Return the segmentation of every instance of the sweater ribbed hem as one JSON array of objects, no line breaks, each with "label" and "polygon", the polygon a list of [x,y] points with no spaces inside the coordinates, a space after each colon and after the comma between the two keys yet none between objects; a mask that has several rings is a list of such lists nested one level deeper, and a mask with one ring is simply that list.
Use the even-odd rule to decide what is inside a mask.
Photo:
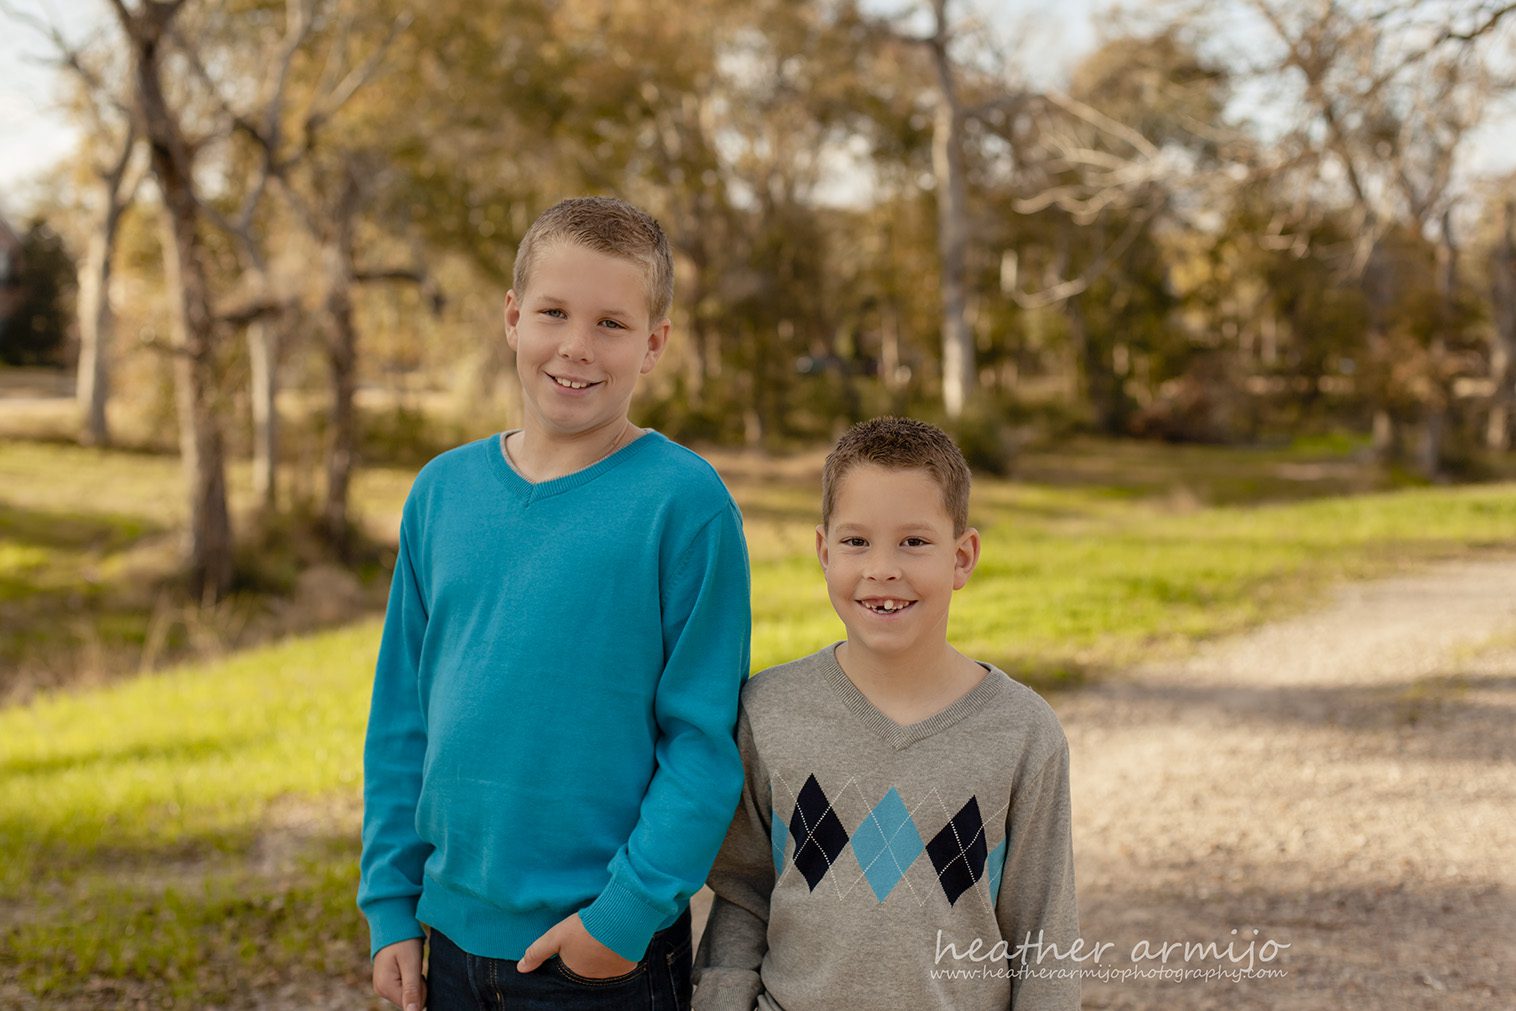
[{"label": "sweater ribbed hem", "polygon": [[605,889],[580,915],[586,930],[598,941],[625,959],[638,962],[643,958],[653,934],[672,924],[677,915],[669,918],[639,895],[613,879]]},{"label": "sweater ribbed hem", "polygon": [[371,938],[371,959],[383,948],[400,941],[424,937],[424,931],[416,916],[416,906],[414,900],[405,898],[395,898],[369,903],[363,911],[369,923]]}]

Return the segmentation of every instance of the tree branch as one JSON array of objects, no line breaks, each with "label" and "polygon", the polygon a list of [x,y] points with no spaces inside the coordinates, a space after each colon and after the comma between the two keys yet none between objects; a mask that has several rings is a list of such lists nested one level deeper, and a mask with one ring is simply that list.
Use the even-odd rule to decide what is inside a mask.
[{"label": "tree branch", "polygon": [[1012,283],[1002,287],[1020,308],[1031,310],[1048,307],[1083,293],[1129,248],[1146,224],[1156,213],[1156,209],[1150,209],[1133,217],[1115,243],[1108,247],[1077,277],[1057,284],[1036,292],[1023,292]]}]

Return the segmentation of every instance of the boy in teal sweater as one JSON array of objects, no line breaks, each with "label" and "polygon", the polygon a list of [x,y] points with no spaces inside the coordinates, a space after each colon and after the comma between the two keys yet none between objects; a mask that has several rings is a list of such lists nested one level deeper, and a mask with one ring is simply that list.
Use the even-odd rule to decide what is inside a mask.
[{"label": "boy in teal sweater", "polygon": [[[505,306],[506,339],[516,354],[524,411],[522,428],[453,449],[423,467],[405,504],[366,740],[362,872],[358,902],[370,925],[375,992],[409,1011],[501,1007],[684,1007],[689,1000],[689,899],[704,879],[737,803],[743,773],[733,737],[738,689],[749,665],[749,572],[740,514],[715,471],[695,454],[630,422],[627,409],[638,379],[654,367],[668,341],[673,267],[666,238],[654,219],[619,200],[566,200],[541,215],[522,240]],[[424,923],[430,931],[429,965],[422,977]]]}]

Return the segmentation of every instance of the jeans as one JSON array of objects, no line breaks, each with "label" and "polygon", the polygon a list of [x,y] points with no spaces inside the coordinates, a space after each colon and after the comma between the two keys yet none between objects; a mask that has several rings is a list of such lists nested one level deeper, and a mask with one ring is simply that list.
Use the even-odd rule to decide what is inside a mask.
[{"label": "jeans", "polygon": [[518,973],[516,961],[475,956],[462,950],[439,931],[431,931],[427,986],[427,1011],[633,1011],[687,1011],[691,998],[691,918],[687,909],[673,925],[654,935],[643,959],[626,975],[605,979],[591,979],[574,975],[555,954],[531,974]]}]

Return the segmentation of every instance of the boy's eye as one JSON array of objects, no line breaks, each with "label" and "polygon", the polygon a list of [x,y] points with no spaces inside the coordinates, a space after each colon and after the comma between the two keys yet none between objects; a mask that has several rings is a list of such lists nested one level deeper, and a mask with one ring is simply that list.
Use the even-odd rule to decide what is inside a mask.
[{"label": "boy's eye", "polygon": [[863,538],[854,536],[844,538],[840,541],[843,545],[851,547],[860,547],[867,546],[867,541]]},{"label": "boy's eye", "polygon": [[601,325],[614,329],[628,329],[625,325],[616,320],[607,318],[601,321]]},{"label": "boy's eye", "polygon": [[920,537],[913,536],[905,539],[903,543],[909,547],[920,547],[927,546],[930,542]]},{"label": "boy's eye", "polygon": [[566,316],[565,312],[560,308],[550,308],[542,310],[542,314],[552,318],[562,318]]}]

